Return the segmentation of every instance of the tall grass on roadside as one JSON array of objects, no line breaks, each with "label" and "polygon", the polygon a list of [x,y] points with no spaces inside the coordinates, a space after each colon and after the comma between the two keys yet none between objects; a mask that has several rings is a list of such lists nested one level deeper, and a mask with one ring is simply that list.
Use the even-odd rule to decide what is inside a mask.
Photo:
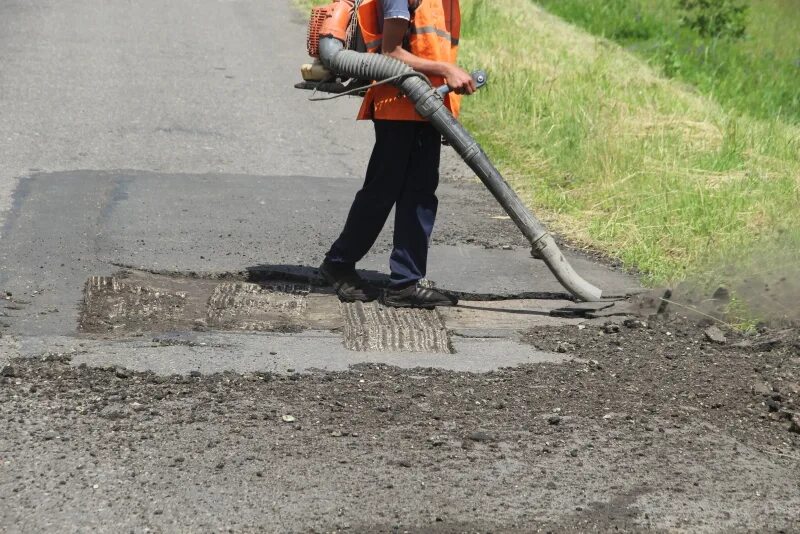
[{"label": "tall grass on roadside", "polygon": [[[749,0],[743,4],[748,6],[744,20],[744,34],[741,38],[722,35],[703,35],[681,23],[681,17],[686,15],[677,0],[535,0],[550,12],[597,35],[615,41],[648,61],[667,76],[683,80],[696,86],[705,94],[712,96],[727,108],[765,119],[780,118],[800,125],[800,3],[796,0]],[[720,1],[708,9],[720,9],[724,4]],[[707,16],[714,13],[700,13]]]},{"label": "tall grass on roadside", "polygon": [[665,283],[714,269],[720,260],[753,255],[753,243],[779,235],[800,250],[800,129],[775,121],[761,121],[727,114],[718,104],[677,83],[667,80],[634,56],[607,40],[591,37],[538,8],[528,0],[463,0],[464,28],[463,61],[471,67],[487,67],[492,78],[489,88],[465,104],[464,122],[479,136],[491,157],[499,162],[535,209],[548,213],[552,224],[571,239],[621,258],[627,266],[640,269],[651,283]]}]

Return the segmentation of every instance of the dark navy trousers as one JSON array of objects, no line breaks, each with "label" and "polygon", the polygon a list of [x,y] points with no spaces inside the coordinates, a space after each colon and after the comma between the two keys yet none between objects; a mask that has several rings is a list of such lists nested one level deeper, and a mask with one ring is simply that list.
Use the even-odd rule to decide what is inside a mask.
[{"label": "dark navy trousers", "polygon": [[391,287],[405,287],[425,277],[429,242],[437,211],[438,201],[435,192],[438,186],[441,145],[441,136],[428,122],[375,120],[374,125],[376,138],[363,187],[356,195],[342,232],[326,255],[326,261],[353,265],[362,259],[373,245],[384,225],[392,208],[395,207],[393,250],[390,257]]}]

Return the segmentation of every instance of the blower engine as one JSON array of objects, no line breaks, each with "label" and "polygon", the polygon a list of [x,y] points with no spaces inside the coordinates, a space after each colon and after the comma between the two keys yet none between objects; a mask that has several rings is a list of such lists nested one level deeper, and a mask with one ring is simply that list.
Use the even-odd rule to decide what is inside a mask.
[{"label": "blower engine", "polygon": [[[379,84],[391,83],[399,88],[414,104],[417,112],[434,126],[448,144],[452,146],[493,195],[530,243],[532,255],[544,261],[562,285],[577,299],[585,301],[600,301],[603,292],[579,276],[564,257],[555,241],[542,224],[528,209],[504,179],[477,142],[444,105],[443,94],[447,89],[432,87],[427,77],[402,62],[383,54],[367,53],[358,30],[357,7],[361,0],[334,0],[333,4],[313,9],[308,30],[308,52],[315,60],[301,69],[304,81],[295,87],[335,93],[334,97],[350,94],[363,94],[371,83]],[[484,73],[480,86],[487,80]],[[482,73],[473,73],[474,78]]]},{"label": "blower engine", "polygon": [[[320,59],[320,36],[332,36],[344,42],[345,49],[363,53],[367,50],[357,22],[357,4],[346,0],[335,0],[332,4],[312,9],[307,32],[307,52],[314,62],[301,65],[301,74],[304,81],[294,85],[299,89],[309,89],[328,93],[365,95],[369,80],[355,80],[343,81],[328,70]],[[485,71],[479,70],[471,73],[478,90],[487,84],[488,76]],[[436,89],[444,97],[451,89],[445,84]],[[346,7],[349,3],[354,5],[350,8]],[[339,8],[340,2],[344,6]]]},{"label": "blower engine", "polygon": [[360,96],[364,95],[370,80],[343,79],[337,76],[326,67],[320,59],[320,40],[322,35],[336,38],[344,43],[346,49],[358,52],[366,52],[366,47],[358,27],[356,6],[354,1],[342,0],[335,0],[330,5],[312,8],[307,31],[307,52],[314,62],[301,65],[302,82],[294,86],[299,89],[307,89],[329,93],[341,94],[346,92]]}]

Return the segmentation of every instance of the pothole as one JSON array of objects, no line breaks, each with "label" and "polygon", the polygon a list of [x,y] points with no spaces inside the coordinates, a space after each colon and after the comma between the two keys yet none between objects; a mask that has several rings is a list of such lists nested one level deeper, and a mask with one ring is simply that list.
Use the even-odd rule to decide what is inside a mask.
[{"label": "pothole", "polygon": [[86,334],[117,338],[174,332],[204,330],[298,333],[304,330],[341,331],[344,346],[352,351],[451,353],[449,336],[442,317],[434,310],[403,309],[386,308],[378,304],[341,304],[332,292],[306,284],[275,281],[258,284],[242,281],[226,281],[129,272],[110,277],[91,277],[86,284],[79,329]]},{"label": "pothole", "polygon": [[152,332],[204,330],[283,332],[297,332],[307,329],[335,330],[343,325],[337,299],[330,293],[311,293],[311,288],[306,284],[279,283],[255,284],[242,281],[225,281],[156,275],[145,273],[125,273],[117,276],[89,278],[85,286],[84,303],[80,319],[80,330],[85,333],[116,337],[122,337]]},{"label": "pothole", "polygon": [[240,280],[199,278],[127,271],[114,276],[93,276],[86,281],[79,331],[89,336],[118,339],[146,336],[181,335],[205,330],[246,332],[300,333],[306,330],[341,333],[343,346],[352,351],[411,352],[438,354],[453,354],[450,335],[465,338],[515,338],[517,334],[537,327],[575,323],[581,319],[551,317],[551,311],[566,306],[568,302],[523,299],[485,302],[462,301],[458,307],[432,310],[387,308],[376,302],[341,304],[330,289],[278,280],[256,283]]},{"label": "pothole", "polygon": [[178,326],[187,313],[188,294],[184,291],[156,288],[141,284],[134,280],[127,280],[116,277],[94,276],[87,280],[84,295],[84,305],[81,316],[80,326],[83,331],[95,333],[119,331],[121,329],[148,329]]},{"label": "pothole", "polygon": [[310,287],[292,284],[272,284],[264,286],[243,282],[225,282],[216,286],[209,297],[206,320],[209,327],[226,330],[277,331],[291,332],[303,330],[306,326],[307,296],[310,292]]}]

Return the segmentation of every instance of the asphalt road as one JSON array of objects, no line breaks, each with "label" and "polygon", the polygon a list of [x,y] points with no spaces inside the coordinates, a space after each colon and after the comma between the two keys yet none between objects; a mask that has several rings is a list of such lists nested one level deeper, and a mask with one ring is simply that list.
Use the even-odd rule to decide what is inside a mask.
[{"label": "asphalt road", "polygon": [[[153,2],[4,3],[0,10],[2,25],[0,136],[10,142],[0,145],[0,205],[4,205],[0,257],[0,289],[15,296],[3,322],[6,334],[21,336],[11,354],[35,355],[47,337],[50,343],[73,344],[85,280],[127,269],[193,276],[224,277],[286,268],[306,271],[315,268],[339,229],[363,174],[372,139],[371,125],[353,121],[359,100],[354,98],[311,104],[306,93],[294,89],[305,54],[305,19],[288,2],[208,1],[164,4]],[[446,151],[438,226],[431,255],[431,273],[444,288],[469,296],[564,297],[559,285],[542,263],[530,259],[523,239],[483,187],[464,176],[451,151]],[[581,256],[572,255],[577,267],[610,295],[623,294],[638,281]],[[374,273],[386,272],[391,223],[362,267]],[[95,363],[101,366],[110,350],[99,350]],[[168,347],[162,360],[177,357],[178,349]],[[238,369],[230,353],[219,359]],[[135,351],[128,351],[130,367],[137,366]],[[332,356],[331,369],[340,365]]]},{"label": "asphalt road", "polygon": [[357,101],[344,99],[312,106],[291,85],[299,75],[299,64],[306,62],[304,18],[285,1],[110,1],[77,0],[73,2],[10,0],[0,4],[0,210],[7,210],[17,180],[38,171],[136,169],[164,172],[361,177],[371,141],[369,125],[357,125],[352,119]]},{"label": "asphalt road", "polygon": [[[336,231],[362,176],[372,139],[369,125],[354,122],[357,99],[311,105],[292,85],[305,58],[305,19],[284,0],[74,0],[0,1],[0,453],[0,532],[372,531],[749,530],[798,529],[797,438],[785,427],[797,405],[798,362],[788,341],[772,354],[708,345],[695,325],[659,324],[606,331],[605,320],[552,317],[550,311],[570,303],[541,263],[533,260],[512,224],[451,153],[445,156],[440,223],[433,240],[431,272],[437,284],[466,298],[462,307],[433,316],[393,316],[376,307],[355,310],[356,325],[343,320],[337,303],[319,284],[312,269]],[[366,332],[389,348],[409,337],[406,324],[428,327],[444,338],[441,352],[350,351],[341,339]],[[179,306],[218,290],[223,281],[240,287],[220,311],[234,326],[222,332],[201,321],[178,327],[190,314]],[[626,295],[637,279],[573,251],[569,256],[584,275],[613,295]],[[105,296],[94,324],[108,327],[100,333],[80,330],[92,279],[123,288]],[[327,328],[259,331],[247,313],[278,319],[298,310]],[[387,231],[364,266],[379,281],[386,271]],[[252,283],[284,277],[309,285],[297,294],[274,292]],[[128,320],[145,330],[116,329]],[[307,303],[326,303],[328,315]]]}]

